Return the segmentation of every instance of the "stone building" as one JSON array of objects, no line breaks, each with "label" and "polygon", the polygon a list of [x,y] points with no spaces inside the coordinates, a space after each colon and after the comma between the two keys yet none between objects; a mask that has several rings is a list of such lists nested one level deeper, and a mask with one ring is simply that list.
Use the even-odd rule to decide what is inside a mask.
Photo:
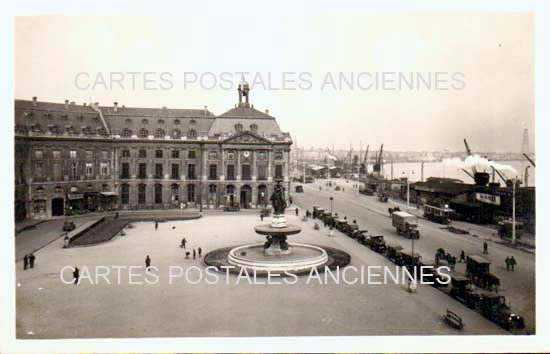
[{"label": "stone building", "polygon": [[117,105],[101,106],[97,103],[78,105],[67,100],[64,104],[24,100],[15,100],[15,208],[17,220],[26,217],[39,218],[102,210],[131,209],[182,208],[194,207],[213,208],[236,206],[243,208],[254,208],[268,204],[275,177],[289,183],[290,146],[292,142],[289,134],[282,132],[273,116],[255,109],[249,102],[250,89],[245,80],[238,85],[239,102],[229,111],[217,116],[206,109],[133,108]]}]

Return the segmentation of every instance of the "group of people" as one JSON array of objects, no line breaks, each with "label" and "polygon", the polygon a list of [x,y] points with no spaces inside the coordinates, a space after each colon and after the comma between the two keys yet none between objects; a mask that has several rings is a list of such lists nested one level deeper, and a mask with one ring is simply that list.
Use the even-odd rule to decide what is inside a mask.
[{"label": "group of people", "polygon": [[515,256],[510,256],[512,257],[506,257],[505,261],[507,270],[510,271],[508,270],[514,271],[514,268],[517,263],[514,257]]},{"label": "group of people", "polygon": [[26,254],[23,259],[24,261],[24,270],[27,270],[27,268],[34,268],[35,258],[34,254],[32,253],[28,254]]},{"label": "group of people", "polygon": [[[192,253],[193,259],[196,259],[197,253],[199,258],[203,257],[202,256],[202,248],[200,247],[199,246],[197,250],[193,249],[192,249]],[[181,239],[180,248],[186,249],[187,241],[185,237]],[[191,253],[191,252],[186,252],[185,255],[186,255],[185,258],[188,259]]]}]

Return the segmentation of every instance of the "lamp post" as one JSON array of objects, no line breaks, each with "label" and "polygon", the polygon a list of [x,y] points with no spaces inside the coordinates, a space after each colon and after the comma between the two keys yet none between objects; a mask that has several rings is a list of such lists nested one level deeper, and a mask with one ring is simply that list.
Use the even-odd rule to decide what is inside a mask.
[{"label": "lamp post", "polygon": [[331,216],[333,213],[333,199],[334,199],[331,195],[330,198],[329,197],[331,204]]},{"label": "lamp post", "polygon": [[[410,189],[409,176],[409,172],[411,171],[407,171],[406,184],[407,182],[407,209],[411,208],[410,207]],[[410,172],[413,174],[414,174],[414,171]],[[403,171],[403,174],[405,174],[405,171]]]},{"label": "lamp post", "polygon": [[512,244],[516,244],[516,220],[515,195],[516,191],[517,177],[513,179],[512,194]]}]

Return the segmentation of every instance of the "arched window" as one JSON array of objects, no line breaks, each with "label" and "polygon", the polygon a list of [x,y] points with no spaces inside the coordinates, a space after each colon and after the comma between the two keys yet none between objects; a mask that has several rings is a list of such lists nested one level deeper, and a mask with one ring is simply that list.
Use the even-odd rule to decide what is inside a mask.
[{"label": "arched window", "polygon": [[181,124],[180,123],[180,121],[181,120],[178,119],[174,120],[174,124],[177,125]]},{"label": "arched window", "polygon": [[147,119],[143,119],[142,122],[142,124],[148,124],[148,120]]},{"label": "arched window", "polygon": [[144,138],[148,137],[149,133],[148,135],[148,130],[147,130],[143,128],[139,131],[139,136],[140,138]]},{"label": "arched window", "polygon": [[162,129],[157,129],[156,132],[155,137],[158,138],[164,138],[165,136],[165,131]]},{"label": "arched window", "polygon": [[195,125],[196,124],[196,120],[192,119],[191,121],[190,119],[190,123],[191,125]]},{"label": "arched window", "polygon": [[188,133],[188,136],[191,138],[195,138],[197,137],[197,133],[195,129],[190,129]]},{"label": "arched window", "polygon": [[235,131],[237,132],[241,132],[243,128],[242,124],[238,123],[240,124],[236,124],[235,127]]},{"label": "arched window", "polygon": [[125,120],[126,123],[131,124],[132,123],[132,119],[128,118]]},{"label": "arched window", "polygon": [[126,137],[130,137],[132,135],[132,131],[130,129],[126,128],[125,127],[122,131],[121,136]]},{"label": "arched window", "polygon": [[258,128],[257,124],[253,123],[255,124],[251,124],[250,127],[250,131],[256,133],[257,133]]},{"label": "arched window", "polygon": [[162,119],[161,119],[157,121],[159,122],[157,123],[161,124],[164,124],[166,122]]},{"label": "arched window", "polygon": [[174,129],[172,134],[172,138],[176,139],[181,137],[181,131],[178,129]]}]

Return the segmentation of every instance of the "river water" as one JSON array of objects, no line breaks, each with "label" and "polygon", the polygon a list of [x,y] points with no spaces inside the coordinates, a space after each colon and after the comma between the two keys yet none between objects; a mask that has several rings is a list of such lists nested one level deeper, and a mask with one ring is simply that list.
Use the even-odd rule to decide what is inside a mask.
[{"label": "river water", "polygon": [[[424,162],[424,180],[429,177],[437,177],[454,178],[459,179],[467,183],[474,182],[469,176],[460,169],[441,162]],[[404,163],[393,163],[393,178],[405,177],[408,176],[411,182],[420,181],[421,177],[421,162],[406,162]],[[507,161],[497,162],[500,164],[512,166],[518,173],[517,177],[523,181],[526,167],[531,164],[527,161]],[[535,169],[531,166],[528,170],[528,186],[535,186]],[[387,178],[391,178],[392,174],[392,165],[387,161],[383,166],[384,174]],[[502,180],[495,173],[495,180],[503,184]],[[514,178],[509,172],[506,176],[508,178]],[[373,166],[369,165],[369,173]],[[493,171],[485,171],[491,175]]]}]

